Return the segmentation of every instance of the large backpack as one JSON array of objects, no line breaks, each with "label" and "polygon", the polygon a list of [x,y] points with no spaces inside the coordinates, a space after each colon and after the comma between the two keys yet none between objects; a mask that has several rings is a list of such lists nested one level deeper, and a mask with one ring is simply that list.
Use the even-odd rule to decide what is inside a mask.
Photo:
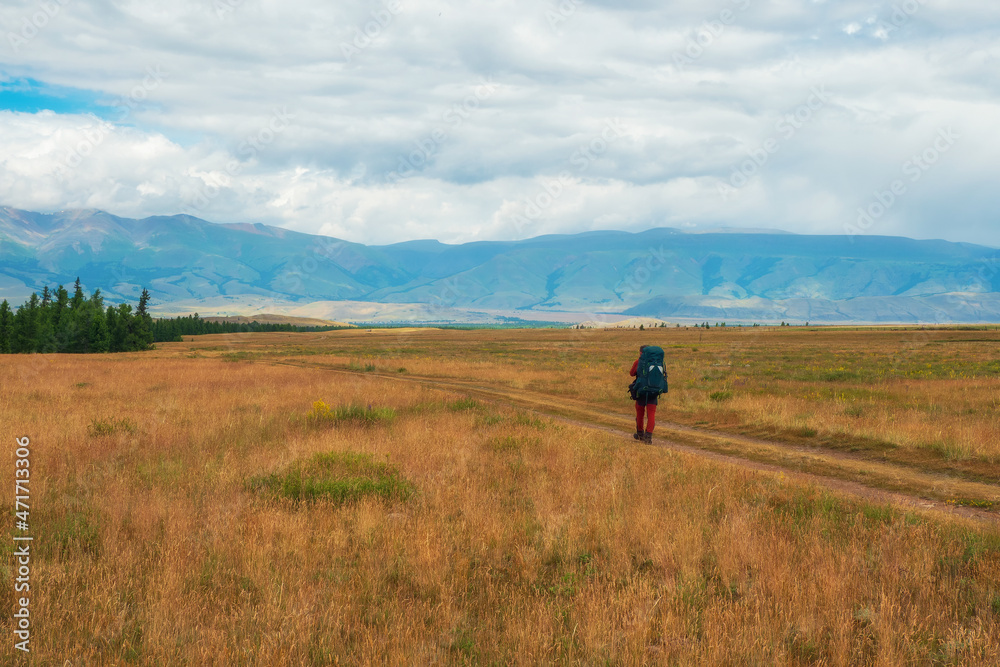
[{"label": "large backpack", "polygon": [[667,376],[664,365],[664,353],[661,347],[653,346],[646,346],[641,353],[636,371],[636,378],[632,392],[636,397],[645,396],[655,396],[668,391]]}]

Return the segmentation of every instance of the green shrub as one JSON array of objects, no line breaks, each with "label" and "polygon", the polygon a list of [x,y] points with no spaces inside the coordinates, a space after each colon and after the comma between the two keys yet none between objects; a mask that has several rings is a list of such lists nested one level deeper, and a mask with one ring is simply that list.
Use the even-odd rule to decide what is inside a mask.
[{"label": "green shrub", "polygon": [[377,370],[375,365],[370,363],[362,364],[360,362],[350,361],[347,366],[348,370],[360,372],[373,372]]},{"label": "green shrub", "polygon": [[246,351],[239,351],[235,352],[230,352],[220,355],[221,359],[226,362],[230,362],[253,361],[261,357],[261,353]]},{"label": "green shrub", "polygon": [[386,462],[376,462],[370,454],[349,452],[318,453],[305,461],[297,461],[282,473],[252,477],[246,487],[251,491],[278,498],[309,502],[325,499],[342,504],[370,496],[390,501],[407,499],[415,490],[412,484],[400,476],[397,467]]},{"label": "green shrub", "polygon": [[323,401],[317,401],[313,404],[313,408],[309,415],[309,419],[319,423],[332,423],[336,424],[351,423],[367,426],[391,422],[397,414],[393,408],[383,408],[353,404],[333,407],[327,406]]},{"label": "green shrub", "polygon": [[455,412],[473,410],[478,409],[480,406],[479,402],[469,397],[465,397],[465,398],[454,401],[448,404],[447,406],[449,410]]},{"label": "green shrub", "polygon": [[974,455],[969,444],[943,441],[935,441],[925,446],[946,461],[961,461],[970,459]]},{"label": "green shrub", "polygon": [[137,425],[131,419],[125,418],[113,419],[115,418],[109,418],[105,419],[93,419],[88,428],[88,434],[92,437],[99,437],[116,433],[135,433],[138,429]]},{"label": "green shrub", "polygon": [[820,379],[827,382],[856,382],[861,379],[860,375],[855,371],[840,369],[829,371],[820,374]]},{"label": "green shrub", "polygon": [[728,391],[718,391],[712,392],[709,396],[710,400],[717,402],[723,402],[732,398],[732,392]]}]

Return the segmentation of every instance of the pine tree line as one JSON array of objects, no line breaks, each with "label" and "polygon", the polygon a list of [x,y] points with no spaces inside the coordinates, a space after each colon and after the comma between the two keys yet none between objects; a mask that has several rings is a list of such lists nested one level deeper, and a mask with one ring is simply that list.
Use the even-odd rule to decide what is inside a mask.
[{"label": "pine tree line", "polygon": [[77,277],[72,297],[61,284],[53,291],[45,285],[40,298],[36,292],[14,312],[6,299],[0,305],[0,353],[89,353],[134,351],[150,349],[153,342],[153,322],[147,311],[150,296],[144,288],[135,311],[129,303],[106,307],[99,288],[86,298]]},{"label": "pine tree line", "polygon": [[173,318],[167,318],[154,320],[152,328],[154,342],[180,342],[183,335],[194,335],[257,332],[308,332],[327,331],[346,328],[335,326],[300,326],[284,323],[262,323],[254,321],[247,323],[221,322],[206,321],[196,313],[188,316]]}]

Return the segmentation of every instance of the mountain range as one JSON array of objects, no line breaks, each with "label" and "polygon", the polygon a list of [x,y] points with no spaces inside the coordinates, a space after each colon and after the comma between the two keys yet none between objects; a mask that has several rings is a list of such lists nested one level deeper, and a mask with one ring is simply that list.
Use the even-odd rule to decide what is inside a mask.
[{"label": "mountain range", "polygon": [[485,321],[502,316],[536,320],[580,321],[612,317],[645,316],[677,321],[946,322],[1000,322],[1000,250],[973,244],[870,235],[821,236],[768,232],[691,233],[660,227],[639,233],[612,231],[543,236],[525,240],[447,245],[431,239],[371,246],[259,224],[217,224],[186,215],[130,219],[95,210],[71,210],[47,214],[0,207],[0,296],[17,305],[44,285],[71,284],[78,276],[89,291],[99,286],[108,300],[135,300],[143,286],[151,292],[154,313],[240,315],[267,312],[332,319],[365,320]]}]

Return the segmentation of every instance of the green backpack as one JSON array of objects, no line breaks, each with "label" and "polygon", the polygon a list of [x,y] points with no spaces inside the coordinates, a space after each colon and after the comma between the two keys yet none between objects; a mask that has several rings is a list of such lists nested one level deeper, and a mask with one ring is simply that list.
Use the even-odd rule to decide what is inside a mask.
[{"label": "green backpack", "polygon": [[668,391],[667,375],[664,365],[664,353],[661,347],[655,346],[646,346],[640,355],[638,364],[636,378],[631,391],[633,397],[637,398],[641,396],[657,396]]}]

